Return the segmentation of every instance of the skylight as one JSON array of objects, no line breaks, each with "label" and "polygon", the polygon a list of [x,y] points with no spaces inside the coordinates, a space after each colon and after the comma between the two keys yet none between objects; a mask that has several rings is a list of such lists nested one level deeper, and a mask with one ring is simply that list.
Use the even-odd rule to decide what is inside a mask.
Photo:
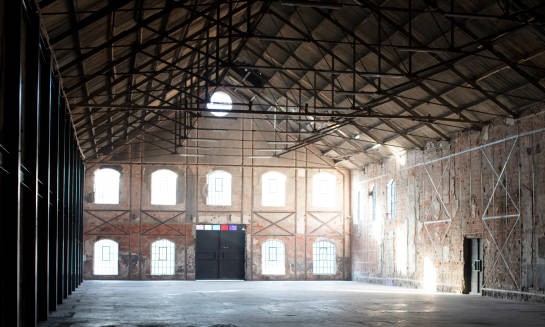
[{"label": "skylight", "polygon": [[[217,92],[214,92],[210,99],[210,101],[207,105],[207,109],[212,110],[232,110],[232,101],[231,97],[227,94],[218,90]],[[211,111],[212,115],[219,117],[225,116],[229,113],[225,112]]]}]

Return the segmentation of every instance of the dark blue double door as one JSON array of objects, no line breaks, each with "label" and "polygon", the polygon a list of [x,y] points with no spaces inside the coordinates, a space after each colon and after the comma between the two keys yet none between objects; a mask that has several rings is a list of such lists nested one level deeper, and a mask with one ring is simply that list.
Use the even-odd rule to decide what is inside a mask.
[{"label": "dark blue double door", "polygon": [[239,279],[243,280],[245,276],[245,271],[244,267],[245,261],[245,230],[232,231],[226,230],[219,231],[203,230],[196,230],[196,279]]}]

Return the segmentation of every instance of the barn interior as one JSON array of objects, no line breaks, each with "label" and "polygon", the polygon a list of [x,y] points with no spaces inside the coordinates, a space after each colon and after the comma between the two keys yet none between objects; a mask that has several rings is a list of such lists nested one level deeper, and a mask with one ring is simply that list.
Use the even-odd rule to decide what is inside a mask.
[{"label": "barn interior", "polygon": [[[131,302],[131,294],[150,296],[155,288],[165,294],[180,287],[180,292],[215,292],[227,286],[247,289],[277,303],[322,288],[329,294],[344,291],[335,301],[368,301],[363,294],[405,291],[407,303],[423,300],[439,307],[443,300],[433,294],[457,294],[453,311],[441,316],[446,325],[456,323],[465,310],[476,310],[466,323],[506,323],[511,315],[504,310],[488,317],[480,312],[517,300],[513,313],[537,325],[544,317],[545,277],[545,3],[538,0],[394,0],[340,1],[14,0],[0,4],[0,209],[0,240],[4,253],[0,326],[63,326],[85,322],[93,326],[171,326],[214,325],[212,320],[178,322],[161,317],[161,306],[154,307],[156,317],[111,318],[94,313],[93,320],[75,319],[87,309],[78,301],[98,310],[103,306],[86,302],[95,293],[106,299],[111,286],[123,294],[111,307]],[[323,319],[360,320],[378,324],[383,320],[371,312],[350,311],[344,315],[325,301]],[[287,312],[279,325],[320,325],[312,314],[295,317],[286,305],[271,311]],[[396,312],[398,322],[428,324],[438,317],[423,318]],[[230,317],[233,326],[258,326],[259,316],[236,322],[246,307]],[[224,301],[236,301],[229,294],[213,294]],[[183,298],[173,301],[180,307],[192,304]],[[395,300],[381,297],[380,305],[387,306]],[[236,280],[238,284],[199,282]],[[205,305],[193,303],[183,314]]]}]

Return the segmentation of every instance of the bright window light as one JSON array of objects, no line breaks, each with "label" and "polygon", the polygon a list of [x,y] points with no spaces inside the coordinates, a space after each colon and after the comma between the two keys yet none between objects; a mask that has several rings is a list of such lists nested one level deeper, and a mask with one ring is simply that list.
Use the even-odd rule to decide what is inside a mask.
[{"label": "bright window light", "polygon": [[[407,253],[408,255],[407,248],[408,248],[407,243],[407,232],[395,232],[395,254],[396,268],[396,272],[405,275],[407,272]],[[406,223],[403,223],[398,230],[401,231],[406,231],[407,226]]]},{"label": "bright window light", "polygon": [[370,231],[373,238],[378,242],[382,242],[383,236],[383,227],[384,223],[383,220],[376,219],[379,217],[378,213],[377,200],[377,188],[373,185],[370,190],[368,194],[368,216],[370,220],[371,227]]},{"label": "bright window light", "polygon": [[178,175],[174,172],[170,170],[165,169],[161,169],[156,171],[151,174],[151,204],[156,205],[176,205],[176,193],[177,179]]},{"label": "bright window light", "polygon": [[326,208],[335,208],[337,204],[337,193],[336,178],[334,174],[326,172],[321,172],[314,175],[312,179],[312,200],[313,206],[317,207]]},{"label": "bright window light", "polygon": [[394,180],[393,179],[388,182],[387,187],[387,198],[388,210],[390,217],[391,221],[395,219],[396,207],[396,185]]},{"label": "bright window light", "polygon": [[94,199],[95,203],[100,204],[119,204],[119,191],[120,173],[116,170],[109,168],[103,168],[95,171],[94,176]]},{"label": "bright window light", "polygon": [[425,291],[430,292],[436,292],[437,287],[436,282],[436,271],[432,261],[429,257],[425,257],[424,262],[423,288]]},{"label": "bright window light", "polygon": [[313,247],[313,274],[318,275],[334,275],[336,272],[336,246],[332,242],[325,240],[319,240],[314,242]]},{"label": "bright window light", "polygon": [[262,175],[261,179],[262,193],[262,206],[281,207],[285,206],[285,200],[286,194],[285,190],[286,186],[286,176],[279,172],[272,171],[266,173]]},{"label": "bright window light", "polygon": [[268,240],[262,244],[262,274],[267,275],[285,275],[285,248],[283,242],[278,240]]},{"label": "bright window light", "polygon": [[407,156],[406,152],[400,152],[402,153],[395,154],[396,161],[397,161],[399,165],[404,166],[406,163]]},{"label": "bright window light", "polygon": [[112,240],[106,239],[95,242],[94,246],[93,269],[93,275],[118,275],[118,243]]},{"label": "bright window light", "polygon": [[151,275],[175,275],[175,244],[168,240],[163,239],[153,242],[151,246]]},{"label": "bright window light", "polygon": [[231,185],[232,177],[230,173],[221,170],[217,170],[208,174],[207,177],[208,192],[206,200],[206,205],[217,206],[227,206],[231,205]]},{"label": "bright window light", "polygon": [[362,190],[357,191],[356,206],[356,211],[355,216],[356,214],[356,219],[354,220],[354,224],[357,225],[361,225],[363,220],[364,214],[364,207],[365,209],[364,200],[364,194]]},{"label": "bright window light", "polygon": [[[212,94],[210,101],[207,105],[207,109],[212,110],[232,110],[232,101],[231,97],[227,94],[221,91],[217,91]],[[223,112],[211,111],[212,115],[219,117],[225,116],[229,113]]]}]

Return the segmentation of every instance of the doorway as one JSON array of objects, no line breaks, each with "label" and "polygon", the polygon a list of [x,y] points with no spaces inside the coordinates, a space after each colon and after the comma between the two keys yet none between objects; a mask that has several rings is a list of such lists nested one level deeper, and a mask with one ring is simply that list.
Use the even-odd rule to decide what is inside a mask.
[{"label": "doorway", "polygon": [[197,225],[196,236],[196,279],[228,279],[243,280],[245,277],[245,240],[246,234],[244,225]]},{"label": "doorway", "polygon": [[464,293],[469,294],[480,294],[481,292],[483,280],[483,273],[482,238],[464,238],[464,276],[465,286]]}]

